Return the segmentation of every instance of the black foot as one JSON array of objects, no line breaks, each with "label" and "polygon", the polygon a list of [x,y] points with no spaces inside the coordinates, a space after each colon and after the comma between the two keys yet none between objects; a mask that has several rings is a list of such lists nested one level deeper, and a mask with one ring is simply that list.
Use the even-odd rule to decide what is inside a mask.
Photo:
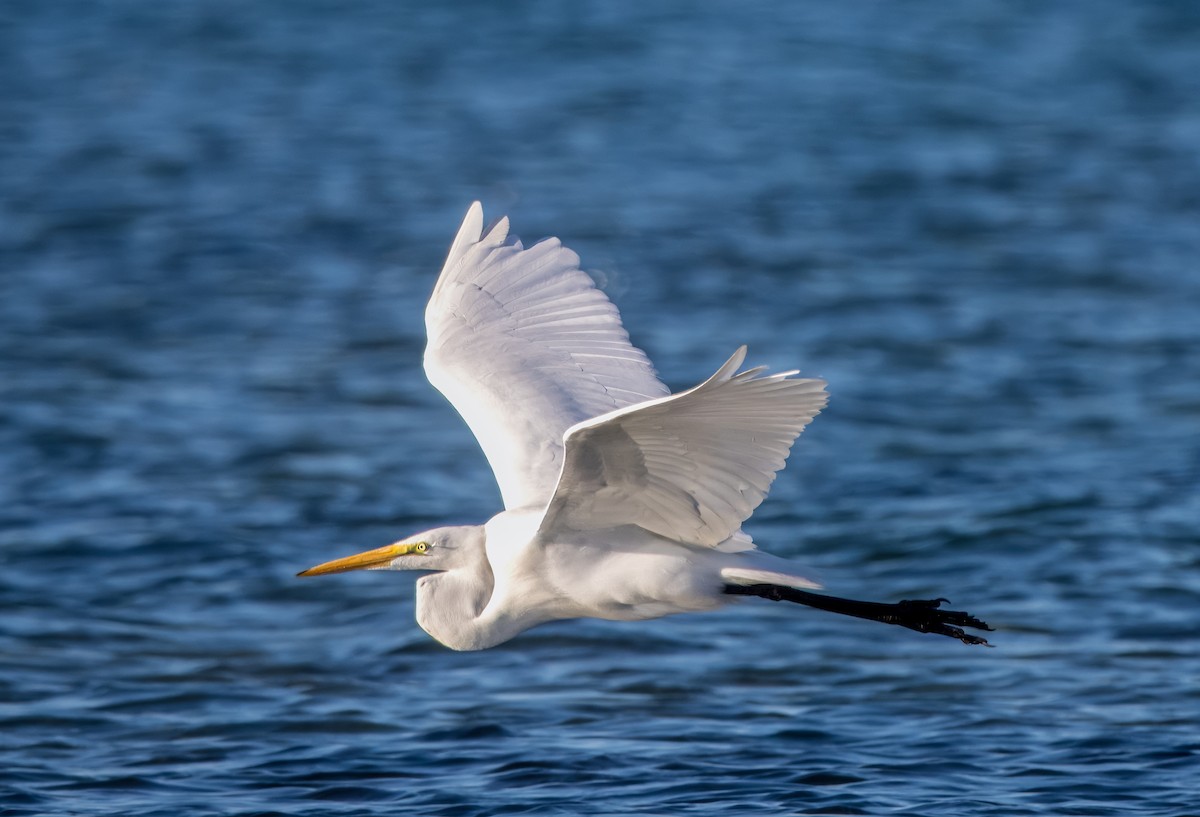
[{"label": "black foot", "polygon": [[991,646],[984,638],[966,633],[960,628],[964,626],[987,631],[993,630],[986,623],[965,612],[939,609],[942,603],[949,603],[947,599],[940,598],[931,600],[903,600],[896,605],[895,619],[888,622],[921,632],[933,633],[956,638],[966,644]]},{"label": "black foot", "polygon": [[986,623],[965,612],[938,609],[947,599],[919,600],[905,600],[895,604],[860,601],[813,593],[794,588],[768,584],[750,585],[726,585],[724,590],[726,594],[756,596],[776,601],[788,601],[828,611],[905,627],[919,632],[937,634],[955,638],[966,644],[991,646],[986,639],[965,633],[961,627],[992,631]]}]

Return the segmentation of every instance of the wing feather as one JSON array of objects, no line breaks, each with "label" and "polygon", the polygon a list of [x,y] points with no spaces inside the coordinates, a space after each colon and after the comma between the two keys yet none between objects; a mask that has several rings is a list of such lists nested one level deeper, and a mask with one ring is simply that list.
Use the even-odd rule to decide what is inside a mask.
[{"label": "wing feather", "polygon": [[740,549],[752,546],[739,528],[766,496],[777,472],[783,467],[794,440],[827,402],[823,380],[795,378],[796,371],[766,375],[761,367],[734,374],[746,355],[743,346],[708,380],[691,390],[613,411],[570,427],[565,436],[565,460],[559,482],[543,520],[540,535],[547,540],[563,529],[582,531],[633,524],[678,542],[702,546]]},{"label": "wing feather", "polygon": [[426,310],[427,342],[424,365],[430,382],[449,399],[473,431],[495,473],[507,509],[547,505],[562,467],[564,433],[575,424],[604,413],[668,394],[645,354],[631,344],[615,307],[580,268],[578,256],[552,237],[527,248],[509,234],[508,220],[504,217],[484,233],[482,205],[472,203],[456,236]]}]

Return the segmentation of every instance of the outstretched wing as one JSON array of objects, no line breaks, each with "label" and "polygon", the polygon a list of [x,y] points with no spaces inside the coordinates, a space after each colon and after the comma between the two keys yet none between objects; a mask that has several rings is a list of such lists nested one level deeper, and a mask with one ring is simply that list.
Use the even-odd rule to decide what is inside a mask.
[{"label": "outstretched wing", "polygon": [[423,364],[430,382],[447,397],[468,424],[488,458],[508,509],[546,506],[562,468],[564,432],[576,423],[620,408],[668,394],[644,352],[632,346],[615,307],[580,268],[578,256],[552,237],[526,248],[508,233],[508,218],[502,218],[484,234],[482,207],[477,201],[471,205],[453,243],[426,310],[428,341]]},{"label": "outstretched wing", "polygon": [[[710,379],[690,390],[579,422],[566,433],[564,469],[542,524],[541,535],[546,539],[563,530],[593,530],[631,524],[682,543],[715,547],[739,533],[740,525],[764,499],[777,472],[783,467],[794,440],[827,402],[823,380],[794,378],[795,371],[764,376],[762,367],[734,374],[745,358],[744,345]],[[742,534],[728,548],[750,547]]]}]

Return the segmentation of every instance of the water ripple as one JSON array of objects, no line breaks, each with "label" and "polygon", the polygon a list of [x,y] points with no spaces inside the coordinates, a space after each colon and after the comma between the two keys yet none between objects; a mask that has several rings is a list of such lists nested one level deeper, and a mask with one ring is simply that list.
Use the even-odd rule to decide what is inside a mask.
[{"label": "water ripple", "polygon": [[[1200,18],[1190,4],[903,5],[722,4],[407,8],[393,4],[13,2],[0,9],[0,805],[0,815],[514,815],[916,814],[958,816],[1194,814],[1200,769],[1198,664],[1200,417],[1197,137]],[[488,653],[455,655],[429,640],[413,623],[411,579],[379,574],[300,584],[294,571],[342,550],[364,549],[446,521],[481,521],[500,501],[472,438],[421,376],[422,308],[454,220],[475,196],[535,236],[553,231],[582,253],[673,387],[690,386],[743,341],[759,361],[827,377],[833,395],[750,527],[763,546],[803,562],[840,594],[889,599],[946,595],[996,625],[995,650],[971,650],[876,625],[766,604],[635,626],[586,621],[549,625]]]}]

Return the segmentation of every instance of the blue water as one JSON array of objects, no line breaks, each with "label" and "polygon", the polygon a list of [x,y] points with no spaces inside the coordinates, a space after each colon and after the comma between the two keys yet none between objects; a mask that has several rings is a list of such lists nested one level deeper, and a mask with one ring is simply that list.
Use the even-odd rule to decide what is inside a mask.
[{"label": "blue water", "polygon": [[[1197,815],[1200,809],[1200,9],[1194,2],[759,3],[7,2],[0,6],[0,815],[629,815]],[[459,218],[474,197],[529,239],[555,233],[583,255],[673,389],[696,383],[745,341],[753,361],[827,377],[832,397],[748,528],[762,546],[805,563],[837,594],[882,600],[943,595],[995,625],[994,650],[769,602],[649,623],[566,622],[540,628],[488,653],[452,654],[412,622],[412,577],[376,573],[297,581],[296,570],[443,522],[481,522],[500,507],[497,491],[470,434],[421,374],[422,307]]]}]

